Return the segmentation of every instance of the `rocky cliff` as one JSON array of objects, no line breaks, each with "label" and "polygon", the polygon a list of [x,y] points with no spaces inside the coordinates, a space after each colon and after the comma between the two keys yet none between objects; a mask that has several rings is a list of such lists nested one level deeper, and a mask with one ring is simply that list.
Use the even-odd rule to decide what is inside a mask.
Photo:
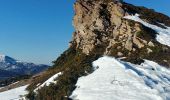
[{"label": "rocky cliff", "polygon": [[130,22],[126,20],[123,18],[125,15],[129,15],[129,13],[124,11],[124,10],[121,3],[117,1],[107,0],[106,2],[106,0],[82,1],[81,0],[76,2],[74,7],[75,11],[74,24],[76,32],[74,34],[73,38],[73,42],[76,43],[76,47],[82,50],[85,54],[89,54],[96,46],[104,44],[106,45],[106,49],[104,53],[107,54],[110,52],[110,48],[118,44],[121,46],[117,48],[124,48],[130,51],[134,50],[136,49],[132,47],[134,43],[136,46],[137,44],[137,48],[141,48],[147,45],[147,41],[141,39],[136,36],[137,31],[138,32],[142,30],[141,29],[138,23],[135,23],[134,26],[129,26]]},{"label": "rocky cliff", "polygon": [[[73,39],[73,43],[76,43],[76,47],[82,50],[85,54],[89,54],[97,45],[102,45],[100,44],[106,43],[108,49],[113,43],[114,45],[115,41],[113,41],[117,38],[118,34],[122,34],[122,32],[118,31],[118,29],[123,27],[122,23],[123,21],[122,18],[125,14],[124,10],[120,7],[123,5],[119,2],[114,2],[101,0],[97,1],[98,0],[91,1],[80,0],[75,3],[74,8],[75,8],[74,25],[76,31],[74,34]],[[126,22],[124,22],[124,26],[127,27]],[[105,51],[106,53],[109,51]]]},{"label": "rocky cliff", "polygon": [[[126,3],[121,0],[77,0],[74,5],[75,15],[73,19],[73,23],[75,28],[72,41],[70,43],[70,48],[63,53],[54,63],[53,67],[46,71],[43,75],[35,77],[34,81],[32,83],[28,88],[30,92],[27,97],[31,99],[42,100],[69,100],[69,96],[73,93],[72,92],[76,87],[75,85],[79,77],[87,75],[93,72],[92,62],[97,59],[101,56],[106,55],[113,56],[132,63],[136,64],[140,64],[146,59],[154,61],[166,67],[170,66],[170,46],[163,44],[156,39],[159,33],[153,29],[139,22],[131,20],[126,18],[126,16],[133,16],[138,14],[141,19],[149,24],[158,25],[160,29],[165,30],[170,26],[170,18],[167,16],[160,13],[155,12],[154,10],[143,7],[137,7]],[[63,74],[57,78],[57,84],[53,84],[44,87],[37,91],[35,96],[34,90],[38,84],[41,84],[49,78],[55,74],[62,72]]]},{"label": "rocky cliff", "polygon": [[[129,20],[123,17],[139,13],[139,10],[150,13],[152,12],[154,16],[159,16],[159,14],[151,10],[144,8],[137,7],[130,5],[118,0],[77,0],[77,1],[74,6],[75,11],[75,15],[73,21],[75,29],[76,30],[73,36],[73,41],[72,39],[71,45],[73,45],[77,47],[75,48],[82,50],[82,52],[88,55],[93,51],[96,49],[104,49],[100,53],[104,55],[110,55],[118,57],[127,57],[136,59],[143,58],[152,58],[152,53],[156,54],[155,53],[153,49],[163,49],[163,48],[169,51],[169,47],[166,46],[161,44],[156,41],[156,35],[157,33],[153,30],[140,24],[140,23]],[[147,16],[146,18],[147,14],[143,19],[147,21],[149,23],[157,23],[157,22],[152,20],[152,18],[148,17]],[[143,16],[146,14],[144,13],[139,16]],[[157,60],[156,56],[155,58],[151,60]],[[159,21],[160,18],[158,18],[158,22]],[[134,55],[132,54],[137,54],[138,55]],[[134,10],[134,9],[138,9],[138,10]],[[159,61],[162,63],[164,62]]]}]

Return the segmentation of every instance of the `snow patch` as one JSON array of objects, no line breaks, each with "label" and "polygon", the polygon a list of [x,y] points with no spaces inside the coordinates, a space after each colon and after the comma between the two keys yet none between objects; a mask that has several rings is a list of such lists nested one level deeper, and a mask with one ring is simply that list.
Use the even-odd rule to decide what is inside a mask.
[{"label": "snow patch", "polygon": [[[57,81],[55,80],[64,73],[60,72],[54,75],[42,84],[37,88],[33,91],[35,92],[39,89],[40,89],[45,86],[48,86],[52,83],[56,84]],[[39,85],[39,84],[38,83],[38,85]]]},{"label": "snow patch", "polygon": [[24,99],[24,94],[25,96],[28,92],[27,93],[26,89],[28,85],[25,85],[27,86],[23,86],[18,88],[13,89],[3,92],[0,93],[0,99],[3,100],[22,100],[23,97]]},{"label": "snow patch", "polygon": [[93,73],[86,76],[82,77],[79,78],[77,84],[76,83],[77,88],[75,89],[70,97],[74,100],[170,100],[170,70],[167,69],[152,61],[146,60],[145,61],[145,62],[140,65],[136,65],[128,62],[121,61],[118,59],[113,58],[105,56],[93,62],[93,66],[96,70]]},{"label": "snow patch", "polygon": [[135,20],[133,21],[139,22],[145,26],[150,28],[156,31],[158,34],[156,38],[159,43],[160,41],[160,43],[165,45],[170,46],[170,27],[168,27],[164,25],[166,28],[167,29],[164,29],[155,25],[150,24],[146,22],[139,18],[139,14],[134,14],[136,15],[131,15],[123,17],[126,19]]},{"label": "snow patch", "polygon": [[5,55],[0,54],[0,60],[2,63],[5,59]]}]

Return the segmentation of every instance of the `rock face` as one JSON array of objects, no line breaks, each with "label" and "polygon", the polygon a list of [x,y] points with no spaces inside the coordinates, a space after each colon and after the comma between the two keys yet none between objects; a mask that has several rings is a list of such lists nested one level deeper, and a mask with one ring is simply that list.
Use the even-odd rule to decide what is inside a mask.
[{"label": "rock face", "polygon": [[147,46],[147,41],[144,40],[138,37],[137,34],[141,30],[140,26],[137,22],[132,26],[131,26],[129,21],[122,18],[126,15],[129,15],[129,13],[125,11],[122,7],[122,1],[116,0],[77,0],[77,1],[74,6],[75,12],[74,21],[73,19],[75,29],[76,31],[73,36],[73,39],[72,44],[76,45],[77,48],[82,50],[84,53],[88,55],[95,47],[100,45],[103,44],[106,46],[106,50],[105,50],[104,54],[109,54],[110,52],[110,48],[114,47],[115,46],[119,44],[120,48],[124,48],[130,51],[135,50],[133,47],[134,45],[138,48],[143,48],[146,44]]},{"label": "rock face", "polygon": [[[137,22],[126,19],[123,17],[125,16],[138,13],[142,18],[141,19],[149,23],[156,25],[159,23],[163,23],[167,26],[170,26],[170,18],[162,14],[153,11],[143,7],[138,7],[122,2],[122,0],[76,0],[74,7],[75,11],[75,15],[73,21],[75,29],[71,43],[69,48],[55,61],[53,67],[48,70],[40,76],[35,78],[32,84],[29,86],[30,96],[34,95],[31,91],[35,90],[37,84],[39,84],[50,78],[50,76],[60,72],[64,73],[57,79],[57,84],[53,84],[53,85],[39,90],[33,98],[36,97],[36,100],[48,99],[49,100],[68,100],[73,91],[76,87],[76,83],[79,77],[89,75],[89,73],[93,72],[94,70],[91,65],[95,60],[104,55],[114,56],[115,58],[120,57],[120,59],[130,62],[134,64],[141,64],[144,60],[142,59],[147,59],[158,63],[166,66],[170,66],[170,48],[157,42],[155,38],[157,33],[153,30]],[[159,26],[165,28],[164,26],[159,24]]]},{"label": "rock face", "polygon": [[[170,58],[168,53],[170,52],[170,48],[157,42],[156,37],[157,33],[153,30],[147,27],[146,27],[140,23],[130,20],[126,19],[125,16],[133,15],[135,14],[139,14],[141,18],[145,21],[159,26],[162,27],[158,22],[163,23],[168,26],[169,26],[170,18],[165,15],[155,12],[152,10],[142,7],[137,7],[126,3],[120,0],[77,0],[74,6],[75,11],[75,15],[73,19],[73,23],[75,28],[75,30],[71,44],[71,47],[75,46],[77,50],[81,50],[84,54],[89,55],[91,55],[91,53],[96,53],[99,55],[107,55],[117,57],[123,56],[127,58],[129,62],[135,63],[139,61],[142,61],[142,59],[147,59],[155,61],[165,65],[168,66],[170,65]],[[163,59],[164,58],[168,59],[168,63],[165,64],[161,58],[160,60],[160,56],[156,55],[161,55]],[[165,50],[162,48],[168,48],[167,52],[161,52]],[[156,16],[154,17],[158,20],[153,19],[151,15]],[[166,22],[165,20],[161,19],[166,19]]]}]

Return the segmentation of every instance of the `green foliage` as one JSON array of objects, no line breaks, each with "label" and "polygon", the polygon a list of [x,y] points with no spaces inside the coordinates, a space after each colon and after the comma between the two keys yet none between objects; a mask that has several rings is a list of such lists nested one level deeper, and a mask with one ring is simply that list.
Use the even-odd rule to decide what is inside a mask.
[{"label": "green foliage", "polygon": [[[79,77],[87,75],[93,71],[92,65],[91,65],[93,61],[95,61],[98,57],[102,56],[106,49],[109,43],[109,41],[105,41],[107,42],[104,42],[100,45],[96,45],[96,46],[92,52],[88,55],[83,54],[81,50],[78,50],[73,47],[70,48],[63,53],[57,60],[53,62],[55,64],[54,65],[41,75],[34,77],[33,81],[29,87],[27,89],[29,90],[29,94],[26,96],[31,100],[68,100],[72,92],[76,87],[75,85]],[[127,59],[124,60],[137,64],[139,64],[144,61],[141,59],[147,59],[155,61],[157,61],[162,64],[166,64],[162,62],[165,58],[169,63],[170,61],[170,48],[166,47],[168,48],[168,50],[164,50],[165,46],[162,45],[155,41],[155,38],[157,33],[151,29],[141,25],[141,31],[137,33],[137,36],[149,42],[149,41],[153,41],[155,45],[155,47],[151,47],[145,46],[144,48],[140,49],[138,49],[134,44],[134,49],[135,47],[136,51],[132,51],[130,52],[124,48],[118,49],[116,48],[121,45],[119,44],[113,46],[115,47],[109,48],[111,51],[110,56],[114,56],[117,57],[117,52],[122,52]],[[155,21],[155,19],[151,17],[149,13],[153,14],[154,17],[161,15],[163,17],[158,17],[157,22],[161,22],[170,25],[170,24],[168,24],[169,20],[170,19],[165,16],[158,13],[152,12],[154,10],[150,10],[142,7],[138,8],[131,5],[123,4],[124,8],[128,8],[125,10],[127,10],[132,13],[141,13],[144,15],[148,16],[143,18],[150,20],[153,24]],[[38,90],[36,94],[32,91],[37,87],[37,84],[45,82],[45,81],[58,72],[63,72],[63,75],[59,76],[57,79],[57,84],[52,84],[49,86],[42,87],[40,90]],[[107,20],[104,20],[103,24],[107,27],[110,25],[110,15],[106,8],[108,7],[104,4],[100,6],[104,7],[100,10],[100,17]],[[109,32],[103,31],[94,30],[94,32],[98,35],[97,39],[101,40],[101,37],[105,34],[109,34]],[[136,23],[133,21],[129,21],[130,26],[133,27]],[[151,48],[153,50],[153,52],[149,54],[147,52],[147,48]],[[163,20],[168,19],[167,22]],[[111,0],[106,0],[109,1]]]},{"label": "green foliage", "polygon": [[[34,96],[35,96],[35,100],[67,100],[69,96],[76,87],[75,86],[76,83],[79,77],[84,76],[93,71],[92,65],[92,62],[98,58],[96,55],[86,55],[82,53],[81,54],[81,50],[75,50],[74,48],[70,48],[62,54],[55,62],[54,60],[54,66],[47,71],[42,75],[34,79],[33,83],[28,87],[28,90],[31,92],[26,96],[30,99],[34,98]],[[52,84],[49,86],[44,87],[39,90],[38,91],[36,95],[32,95],[33,93],[30,91],[33,91],[38,83],[42,83],[50,77],[59,72],[64,72],[62,73],[64,74],[57,78],[57,84]]]},{"label": "green foliage", "polygon": [[103,19],[102,25],[103,23],[105,30],[111,25],[111,21],[110,20],[111,16],[109,10],[108,12],[107,5],[105,4],[101,4],[101,8],[99,12],[99,17]]},{"label": "green foliage", "polygon": [[132,20],[128,20],[128,22],[129,26],[134,27],[136,22]]},{"label": "green foliage", "polygon": [[[134,43],[133,45],[133,49],[134,47],[135,51],[129,51],[124,48],[121,43],[118,43],[114,45],[111,49],[110,56],[118,57],[117,54],[119,52],[123,53],[123,56],[127,58],[123,60],[136,64],[141,64],[143,61],[143,59],[148,59],[159,63],[160,64],[164,65],[165,66],[170,66],[170,48],[167,46],[161,44],[156,41],[156,37],[157,33],[153,30],[149,28],[142,25],[143,24],[138,24],[141,26],[139,26],[141,30],[142,31],[140,31],[134,34],[138,35],[136,36],[139,38],[147,41],[147,43],[151,41],[153,42],[155,46],[154,47],[150,47],[147,45],[145,45],[145,47],[139,49]],[[128,20],[129,24],[131,24],[131,26],[135,24],[135,22],[133,21]],[[150,53],[148,53],[147,48],[149,48],[153,51]],[[123,48],[117,49],[118,46]],[[166,59],[166,63],[165,61]]]},{"label": "green foliage", "polygon": [[35,93],[33,91],[29,91],[29,93],[26,97],[30,99],[30,100],[34,100],[35,98]]},{"label": "green foliage", "polygon": [[156,39],[156,37],[157,33],[153,30],[149,28],[142,25],[140,26],[141,28],[140,27],[141,31],[139,31],[136,33],[135,33],[137,37],[138,37],[149,42],[150,41],[152,41]]},{"label": "green foliage", "polygon": [[167,16],[163,14],[156,12],[152,9],[148,9],[144,7],[138,7],[127,3],[123,3],[123,7],[122,8],[126,11],[132,14],[136,14],[137,13],[141,15],[140,17],[143,19],[149,20],[148,21],[152,24],[154,24],[163,28],[166,28],[162,25],[158,23],[163,23],[168,26],[170,26],[170,18]]},{"label": "green foliage", "polygon": [[[158,63],[165,66],[166,67],[170,67],[170,54],[169,56],[170,52],[170,48],[167,46],[166,46],[160,44],[156,44],[158,45],[154,45],[156,46],[151,48],[153,52],[150,54],[150,59],[157,62]],[[166,59],[166,63],[165,61]]]}]

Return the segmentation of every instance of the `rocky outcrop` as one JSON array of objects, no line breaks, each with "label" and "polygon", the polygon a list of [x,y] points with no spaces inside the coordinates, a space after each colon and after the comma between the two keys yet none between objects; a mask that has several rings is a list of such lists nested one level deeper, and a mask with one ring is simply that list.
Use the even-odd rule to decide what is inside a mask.
[{"label": "rocky outcrop", "polygon": [[[137,13],[141,15],[148,23],[158,23],[154,21],[157,21],[166,25],[170,25],[170,18],[166,16],[143,7],[138,7],[130,5],[125,3],[120,0],[76,0],[74,7],[75,9],[75,15],[73,21],[75,29],[72,40],[70,44],[70,48],[67,50],[59,57],[57,59],[54,63],[53,67],[48,70],[43,74],[34,78],[30,86],[28,87],[29,93],[27,96],[29,98],[35,98],[35,100],[70,100],[69,98],[73,91],[76,87],[76,83],[79,77],[86,75],[94,71],[91,65],[93,61],[104,55],[107,55],[116,57],[120,57],[120,59],[136,64],[141,64],[144,60],[142,59],[147,59],[158,63],[165,66],[170,66],[170,48],[157,42],[155,39],[157,34],[155,31],[136,22],[125,19],[124,20],[124,16]],[[46,86],[37,91],[37,93],[31,93],[37,88],[37,84],[44,83],[48,79],[55,74],[60,72],[64,72],[57,80],[57,84],[53,84],[50,86]],[[161,15],[162,17],[157,16]]]},{"label": "rocky outcrop", "polygon": [[[139,13],[142,19],[149,23],[158,23],[153,20],[152,21],[151,16],[142,17],[147,13],[151,13],[156,16],[156,15],[160,15],[159,13],[155,12],[143,7],[138,7],[125,3],[120,0],[77,0],[74,6],[75,11],[75,15],[73,19],[73,23],[75,28],[75,30],[71,44],[71,47],[76,47],[76,49],[82,51],[84,54],[89,55],[92,53],[99,55],[107,55],[117,57],[126,57],[126,60],[133,63],[140,63],[143,59],[147,59],[155,61],[160,63],[161,64],[168,66],[170,65],[170,60],[168,54],[169,51],[170,53],[170,48],[157,42],[156,39],[156,35],[157,33],[153,30],[137,22],[126,19],[124,17],[132,14]],[[163,62],[163,60],[158,56],[156,55],[160,55],[167,60],[168,58],[168,62]],[[168,48],[167,52],[161,52],[165,50],[162,48]],[[170,21],[170,19],[165,22],[168,26],[168,21]],[[158,20],[159,20],[163,22],[158,16]],[[139,12],[141,9],[142,13]],[[166,15],[164,18],[167,19]]]},{"label": "rocky outcrop", "polygon": [[130,51],[135,50],[134,46],[138,47],[136,48],[141,48],[145,47],[146,44],[147,46],[147,41],[140,38],[136,35],[140,30],[141,32],[140,25],[137,23],[131,26],[131,22],[123,18],[125,15],[129,15],[129,13],[124,11],[122,7],[122,1],[114,0],[77,0],[77,1],[74,6],[75,11],[75,15],[73,21],[76,32],[74,33],[73,38],[72,45],[75,44],[77,49],[81,49],[84,53],[88,55],[96,46],[103,44],[105,45],[106,49],[103,53],[104,54],[109,54],[112,47],[116,47],[114,46],[117,45],[120,47],[118,48],[124,48]]}]

